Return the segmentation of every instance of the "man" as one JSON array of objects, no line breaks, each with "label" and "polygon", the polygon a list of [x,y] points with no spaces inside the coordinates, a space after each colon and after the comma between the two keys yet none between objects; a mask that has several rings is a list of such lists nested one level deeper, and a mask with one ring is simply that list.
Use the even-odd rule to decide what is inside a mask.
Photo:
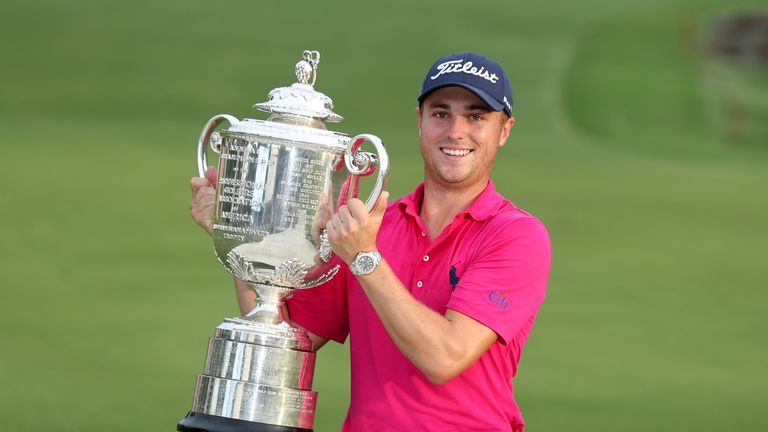
[{"label": "man", "polygon": [[[342,343],[349,334],[352,376],[351,403],[343,430],[358,431],[523,431],[524,423],[513,396],[513,382],[520,356],[544,296],[550,262],[550,246],[546,230],[539,221],[497,194],[489,177],[498,150],[505,144],[513,125],[511,88],[503,69],[493,61],[472,52],[441,57],[431,68],[424,81],[417,111],[421,153],[424,160],[424,182],[408,195],[387,206],[387,192],[370,215],[360,200],[353,199],[335,214],[325,227],[334,253],[348,265],[330,283],[298,293],[287,302],[291,321],[309,331],[317,349],[330,339]],[[208,179],[192,179],[193,199],[190,209],[196,221],[211,230],[214,173],[210,170]],[[241,311],[246,312],[253,304],[253,296],[242,281],[236,282]]]}]

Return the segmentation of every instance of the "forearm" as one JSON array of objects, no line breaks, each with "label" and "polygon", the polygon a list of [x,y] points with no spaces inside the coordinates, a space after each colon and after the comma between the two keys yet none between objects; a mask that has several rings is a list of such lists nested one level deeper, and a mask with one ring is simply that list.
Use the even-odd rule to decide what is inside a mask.
[{"label": "forearm", "polygon": [[[386,262],[382,261],[378,268],[371,274],[358,277],[362,287],[388,333],[400,351],[433,383],[442,384],[463,372],[468,367],[480,356],[495,339],[495,333],[482,326],[476,338],[467,338],[466,322],[462,322],[460,327],[450,315],[446,316],[441,315],[415,299],[403,285]],[[462,315],[460,319],[470,320],[475,326],[480,324]],[[472,343],[463,343],[469,339]],[[455,312],[454,317],[460,316]],[[471,331],[477,330],[472,326]]]}]

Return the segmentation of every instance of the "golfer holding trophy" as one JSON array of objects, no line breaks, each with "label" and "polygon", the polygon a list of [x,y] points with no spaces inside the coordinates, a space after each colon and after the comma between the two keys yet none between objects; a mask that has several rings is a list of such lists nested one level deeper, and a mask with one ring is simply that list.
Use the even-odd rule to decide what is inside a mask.
[{"label": "golfer holding trophy", "polygon": [[[280,323],[276,305],[285,291],[318,285],[287,300],[291,320],[304,328],[316,348],[327,341],[350,342],[350,404],[342,430],[346,432],[457,431],[523,432],[526,424],[514,396],[514,381],[523,349],[544,300],[551,261],[551,244],[544,224],[497,192],[490,173],[515,124],[512,89],[508,76],[498,63],[473,51],[440,56],[425,74],[416,109],[419,147],[424,165],[424,179],[412,192],[385,206],[389,193],[382,192],[387,170],[386,156],[376,137],[360,136],[338,143],[339,135],[315,127],[332,118],[329,100],[304,91],[313,80],[317,56],[310,52],[297,69],[300,83],[274,91],[260,108],[272,113],[271,122],[238,121],[218,137],[209,132],[223,116],[216,116],[204,130],[200,145],[210,141],[222,154],[217,183],[213,171],[191,181],[194,196],[189,209],[194,220],[210,232],[213,226],[217,255],[236,277],[235,284],[242,313],[254,306],[253,293],[243,279],[259,293],[259,306],[245,317],[268,330],[254,332],[239,320],[230,320],[220,326],[210,348],[206,370],[199,380],[192,414],[181,423],[188,431],[259,430],[308,430],[314,398],[307,380],[311,363],[307,341],[294,330]],[[365,203],[355,197],[360,176],[375,174],[374,193]],[[248,428],[221,428],[204,423],[207,419],[226,420]],[[361,152],[359,145],[367,139],[376,147],[376,154]],[[274,339],[292,344],[276,346]]]},{"label": "golfer holding trophy", "polygon": [[[202,178],[208,166],[207,146],[219,155],[212,234],[216,258],[231,274],[247,283],[257,294],[257,306],[243,317],[224,319],[210,340],[203,373],[198,375],[191,411],[178,425],[178,431],[312,431],[317,395],[312,389],[315,354],[307,333],[286,323],[280,312],[284,298],[299,289],[312,288],[332,279],[340,269],[325,234],[326,225],[336,210],[358,194],[360,177],[375,175],[373,190],[365,202],[368,211],[372,211],[385,187],[388,170],[388,156],[379,138],[366,134],[353,137],[326,129],[325,122],[340,122],[342,117],[334,113],[331,98],[313,89],[320,57],[317,51],[304,51],[304,58],[296,64],[297,82],[288,87],[273,89],[268,101],[253,106],[269,114],[268,120],[239,119],[226,114],[215,115],[204,127],[198,143],[197,158],[199,173]],[[376,153],[362,152],[361,147],[367,140],[374,145]],[[229,124],[226,129],[214,130],[224,122]]]}]

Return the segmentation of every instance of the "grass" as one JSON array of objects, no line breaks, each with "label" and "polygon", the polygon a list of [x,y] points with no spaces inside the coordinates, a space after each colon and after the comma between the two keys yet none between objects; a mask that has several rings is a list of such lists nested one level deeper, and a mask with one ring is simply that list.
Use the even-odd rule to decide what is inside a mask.
[{"label": "grass", "polygon": [[[751,2],[552,2],[541,7],[496,1],[469,9],[463,3],[399,2],[365,5],[355,2],[292,4],[238,1],[216,6],[168,1],[114,5],[89,1],[61,3],[41,1],[9,3],[0,17],[0,49],[6,54],[0,84],[3,161],[0,221],[5,228],[0,246],[0,330],[0,412],[6,429],[23,431],[170,430],[190,407],[195,375],[202,370],[207,339],[223,318],[237,313],[229,276],[213,260],[210,242],[187,217],[188,179],[195,172],[193,149],[202,124],[216,112],[257,118],[250,105],[265,99],[268,90],[292,82],[292,68],[303,48],[322,51],[317,88],[332,97],[345,122],[330,128],[351,133],[368,132],[381,136],[392,154],[391,193],[400,197],[420,179],[413,108],[421,77],[433,59],[448,52],[474,49],[500,61],[512,76],[518,122],[494,172],[498,190],[545,221],[553,241],[554,259],[548,297],[523,357],[515,392],[531,431],[584,430],[763,430],[768,426],[761,410],[768,401],[768,346],[764,338],[768,244],[766,95],[765,71],[726,63],[687,49],[680,43],[680,27],[694,21],[701,33],[712,15],[736,8],[757,7]],[[347,347],[333,344],[319,352],[314,388],[320,393],[316,431],[338,430],[349,400]],[[749,121],[734,141],[726,118],[732,104],[748,107]]]}]

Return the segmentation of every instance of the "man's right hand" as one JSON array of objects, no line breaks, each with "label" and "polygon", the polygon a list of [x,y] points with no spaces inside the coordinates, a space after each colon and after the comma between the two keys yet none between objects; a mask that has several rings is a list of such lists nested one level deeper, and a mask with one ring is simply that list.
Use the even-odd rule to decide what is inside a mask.
[{"label": "man's right hand", "polygon": [[192,200],[189,206],[190,214],[197,224],[206,230],[210,236],[212,229],[214,213],[215,197],[215,189],[217,180],[216,167],[210,166],[207,170],[204,177],[193,177],[190,182],[192,194]]}]

